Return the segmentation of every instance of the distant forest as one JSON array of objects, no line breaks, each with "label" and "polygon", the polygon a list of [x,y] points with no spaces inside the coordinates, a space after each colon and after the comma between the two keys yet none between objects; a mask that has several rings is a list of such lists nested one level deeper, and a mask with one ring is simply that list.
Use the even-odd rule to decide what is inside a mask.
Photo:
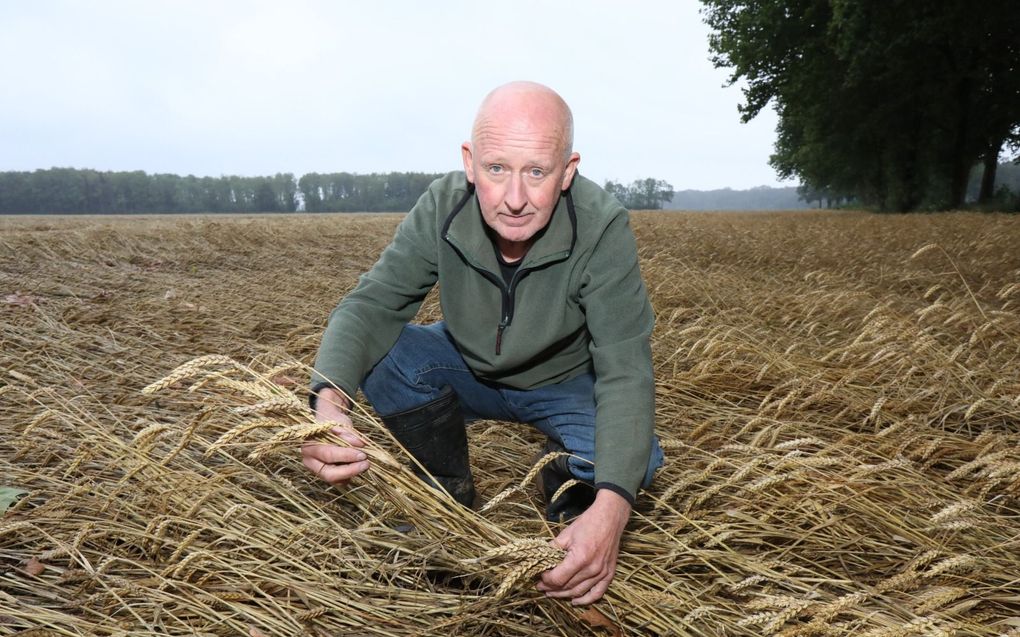
[{"label": "distant forest", "polygon": [[410,209],[427,187],[439,174],[413,173],[357,174],[347,173],[307,174],[296,180],[292,173],[250,177],[229,176],[213,177],[180,176],[173,174],[148,174],[142,171],[124,172],[104,172],[88,169],[54,168],[25,172],[0,172],[0,214],[106,214],[276,212],[356,212],[405,211]]},{"label": "distant forest", "polygon": [[[24,172],[0,172],[0,214],[105,214],[275,212],[402,212],[410,209],[438,173],[308,173],[297,179],[290,173],[253,177],[226,176],[216,177],[181,176],[172,174],[148,174],[142,171],[122,172],[105,172],[88,169],[53,168]],[[676,191],[663,207],[678,210],[767,210],[823,207],[831,202],[804,199],[814,196],[800,187],[773,188],[762,186],[744,190],[723,189],[706,191],[692,190]],[[1020,191],[1020,164],[999,164],[995,183],[1002,201],[1012,201]],[[975,202],[980,187],[981,167],[971,174],[967,200]]]},{"label": "distant forest", "polygon": [[675,192],[671,202],[665,206],[669,209],[702,211],[707,210],[784,210],[801,209],[818,206],[817,202],[812,204],[803,200],[796,186],[775,188],[764,186],[760,186],[750,189],[738,190],[729,188],[710,190],[685,190]]}]

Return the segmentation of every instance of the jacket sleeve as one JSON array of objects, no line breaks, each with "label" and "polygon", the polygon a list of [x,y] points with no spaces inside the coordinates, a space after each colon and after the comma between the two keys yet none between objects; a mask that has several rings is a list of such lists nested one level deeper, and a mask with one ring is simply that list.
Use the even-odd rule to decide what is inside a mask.
[{"label": "jacket sleeve", "polygon": [[420,198],[398,227],[393,239],[370,270],[361,276],[357,285],[332,311],[317,354],[311,381],[313,392],[325,386],[335,385],[352,397],[368,372],[392,348],[404,327],[416,314],[422,302],[437,280],[437,256],[436,199],[432,185]]},{"label": "jacket sleeve", "polygon": [[639,270],[636,242],[625,210],[621,210],[607,225],[588,262],[580,297],[591,339],[590,349],[595,375],[596,424],[595,439],[595,483],[597,488],[609,488],[633,501],[647,471],[654,433],[654,384],[650,343],[654,315]]}]

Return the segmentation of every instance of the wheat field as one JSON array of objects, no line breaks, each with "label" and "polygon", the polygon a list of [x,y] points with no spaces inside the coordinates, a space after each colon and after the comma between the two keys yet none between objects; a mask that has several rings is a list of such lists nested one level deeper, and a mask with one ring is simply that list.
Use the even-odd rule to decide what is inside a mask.
[{"label": "wheat field", "polygon": [[[413,478],[403,453],[367,409],[356,412],[356,425],[369,436],[373,470],[344,488],[329,488],[302,469],[298,448],[303,438],[330,438],[305,408],[307,374],[329,311],[377,256],[400,219],[395,215],[119,217],[0,217],[0,487],[10,504],[0,519],[0,635],[722,635],[1020,635],[1020,217],[995,214],[874,215],[854,212],[634,213],[633,224],[657,321],[652,343],[657,386],[656,428],[668,458],[651,488],[643,492],[624,536],[616,578],[604,600],[586,609],[547,599],[534,589],[534,577],[562,557],[547,541],[559,530],[543,521],[531,463],[543,441],[524,426],[486,421],[469,427],[472,464],[484,506],[478,513],[459,508]],[[437,303],[430,297],[417,320],[438,319]]]}]

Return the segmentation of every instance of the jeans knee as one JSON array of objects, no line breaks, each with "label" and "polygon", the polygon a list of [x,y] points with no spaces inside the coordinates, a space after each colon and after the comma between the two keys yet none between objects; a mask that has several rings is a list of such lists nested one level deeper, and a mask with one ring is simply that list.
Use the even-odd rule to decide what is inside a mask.
[{"label": "jeans knee", "polygon": [[658,437],[653,437],[653,443],[645,476],[641,486],[642,488],[646,488],[650,486],[658,469],[664,465],[665,458],[664,453],[659,443]]},{"label": "jeans knee", "polygon": [[400,379],[401,375],[399,371],[399,367],[392,358],[392,349],[371,368],[365,377],[362,382],[362,388],[366,391],[366,395],[377,387],[389,384]]},{"label": "jeans knee", "polygon": [[444,326],[440,323],[429,325],[407,325],[392,348],[370,371],[362,381],[361,388],[367,400],[380,415],[386,415],[411,409],[427,403],[439,396],[443,383],[435,386],[427,382],[422,382],[422,371],[441,363],[445,366],[450,364],[447,360],[451,356],[447,350]]}]

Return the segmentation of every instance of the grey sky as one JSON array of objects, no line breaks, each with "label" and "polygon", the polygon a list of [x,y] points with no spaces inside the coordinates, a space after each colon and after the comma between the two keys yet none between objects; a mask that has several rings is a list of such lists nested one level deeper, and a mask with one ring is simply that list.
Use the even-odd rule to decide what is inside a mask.
[{"label": "grey sky", "polygon": [[327,172],[443,171],[460,168],[459,145],[468,135],[475,109],[489,89],[511,80],[530,79],[550,85],[566,99],[575,113],[575,147],[582,155],[581,172],[598,181],[653,177],[669,181],[676,189],[745,188],[779,183],[767,162],[774,139],[775,115],[770,111],[749,124],[740,124],[737,106],[741,99],[738,87],[723,88],[728,73],[712,68],[697,0],[642,2],[421,2],[97,0],[92,2],[0,0],[0,170],[29,170],[59,166],[204,175]]}]

